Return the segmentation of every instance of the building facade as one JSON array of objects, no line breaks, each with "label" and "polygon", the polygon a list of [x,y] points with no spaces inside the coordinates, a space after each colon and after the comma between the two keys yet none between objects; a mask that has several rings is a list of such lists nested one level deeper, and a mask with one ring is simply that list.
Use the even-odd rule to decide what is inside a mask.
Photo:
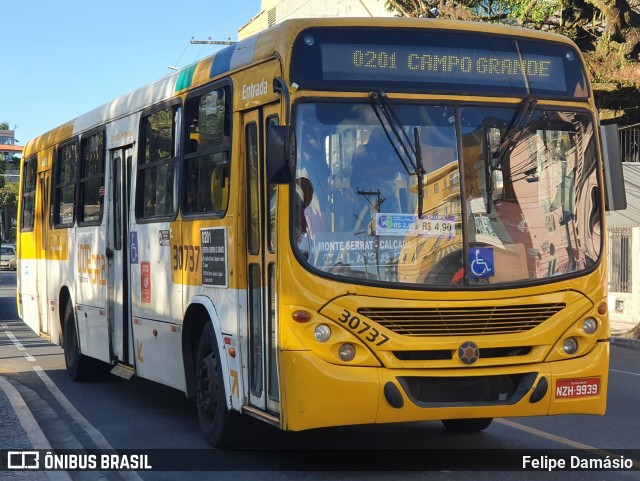
[{"label": "building facade", "polygon": [[393,14],[385,9],[383,1],[377,0],[317,0],[313,1],[291,0],[261,0],[261,11],[247,23],[238,29],[238,39],[241,40],[260,31],[264,30],[287,19],[296,18],[341,17],[376,17],[393,16]]},{"label": "building facade", "polygon": [[[19,170],[20,163],[23,147],[18,145],[13,130],[0,130],[0,187],[4,187],[8,183],[16,183],[16,188],[20,179]],[[11,242],[15,240],[15,228],[17,216],[17,210],[14,202],[4,205],[0,205],[0,239],[3,243],[8,241]]]},{"label": "building facade", "polygon": [[18,182],[19,178],[19,162],[18,160],[21,156],[24,147],[17,145],[14,130],[0,130],[0,162],[4,169],[0,169],[4,175],[6,181],[11,182]]}]

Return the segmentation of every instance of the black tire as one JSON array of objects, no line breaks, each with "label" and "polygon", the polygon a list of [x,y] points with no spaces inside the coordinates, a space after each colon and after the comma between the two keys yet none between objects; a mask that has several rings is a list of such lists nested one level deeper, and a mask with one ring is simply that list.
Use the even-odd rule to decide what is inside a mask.
[{"label": "black tire", "polygon": [[239,413],[228,410],[227,405],[219,353],[215,333],[212,325],[209,321],[203,329],[198,348],[195,370],[196,386],[196,403],[200,427],[207,442],[212,446],[218,448],[230,448],[236,444],[237,425],[240,417]]},{"label": "black tire", "polygon": [[479,432],[489,427],[493,420],[493,418],[473,418],[469,419],[461,419],[441,420],[447,430],[453,432]]},{"label": "black tire", "polygon": [[62,344],[64,351],[65,362],[68,375],[73,381],[78,382],[89,380],[92,374],[92,360],[80,353],[78,338],[73,307],[71,301],[67,301],[63,319],[63,334]]}]

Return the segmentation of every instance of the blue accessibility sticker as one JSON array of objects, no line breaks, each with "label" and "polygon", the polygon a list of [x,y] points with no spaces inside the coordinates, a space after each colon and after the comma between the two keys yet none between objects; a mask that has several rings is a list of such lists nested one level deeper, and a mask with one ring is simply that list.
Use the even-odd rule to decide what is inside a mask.
[{"label": "blue accessibility sticker", "polygon": [[487,278],[495,275],[494,262],[494,255],[493,248],[480,248],[474,247],[469,249],[469,261],[470,277],[475,278]]}]

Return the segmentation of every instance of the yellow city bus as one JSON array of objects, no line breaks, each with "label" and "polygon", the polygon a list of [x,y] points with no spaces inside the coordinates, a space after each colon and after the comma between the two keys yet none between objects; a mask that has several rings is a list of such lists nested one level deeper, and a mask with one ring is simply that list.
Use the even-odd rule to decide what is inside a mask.
[{"label": "yellow city bus", "polygon": [[[557,35],[497,25],[416,19],[342,19],[292,19],[234,44],[182,70],[87,113],[29,142],[24,150],[19,212],[18,305],[21,318],[37,333],[64,347],[67,370],[73,380],[87,380],[102,364],[125,379],[135,375],[175,388],[196,399],[199,421],[207,441],[216,447],[231,443],[243,414],[292,431],[329,426],[435,420],[456,431],[482,431],[494,417],[605,413],[610,333],[606,300],[605,192],[620,191],[620,176],[606,169],[613,143],[604,141],[583,59],[572,41]],[[607,208],[614,209],[621,200],[612,197]]]}]

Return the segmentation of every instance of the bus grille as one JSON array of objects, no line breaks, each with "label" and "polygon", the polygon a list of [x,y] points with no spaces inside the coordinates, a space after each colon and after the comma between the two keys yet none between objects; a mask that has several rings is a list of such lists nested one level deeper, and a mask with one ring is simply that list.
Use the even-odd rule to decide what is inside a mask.
[{"label": "bus grille", "polygon": [[425,407],[441,405],[468,405],[514,404],[519,401],[532,387],[537,377],[536,373],[523,373],[521,374],[486,376],[460,377],[401,377],[397,378],[405,391],[414,404]]},{"label": "bus grille", "polygon": [[408,336],[459,336],[505,334],[527,331],[536,327],[566,307],[565,303],[551,303],[545,304],[485,307],[481,306],[466,307],[402,308],[358,308],[358,313],[365,316],[397,334]]}]

